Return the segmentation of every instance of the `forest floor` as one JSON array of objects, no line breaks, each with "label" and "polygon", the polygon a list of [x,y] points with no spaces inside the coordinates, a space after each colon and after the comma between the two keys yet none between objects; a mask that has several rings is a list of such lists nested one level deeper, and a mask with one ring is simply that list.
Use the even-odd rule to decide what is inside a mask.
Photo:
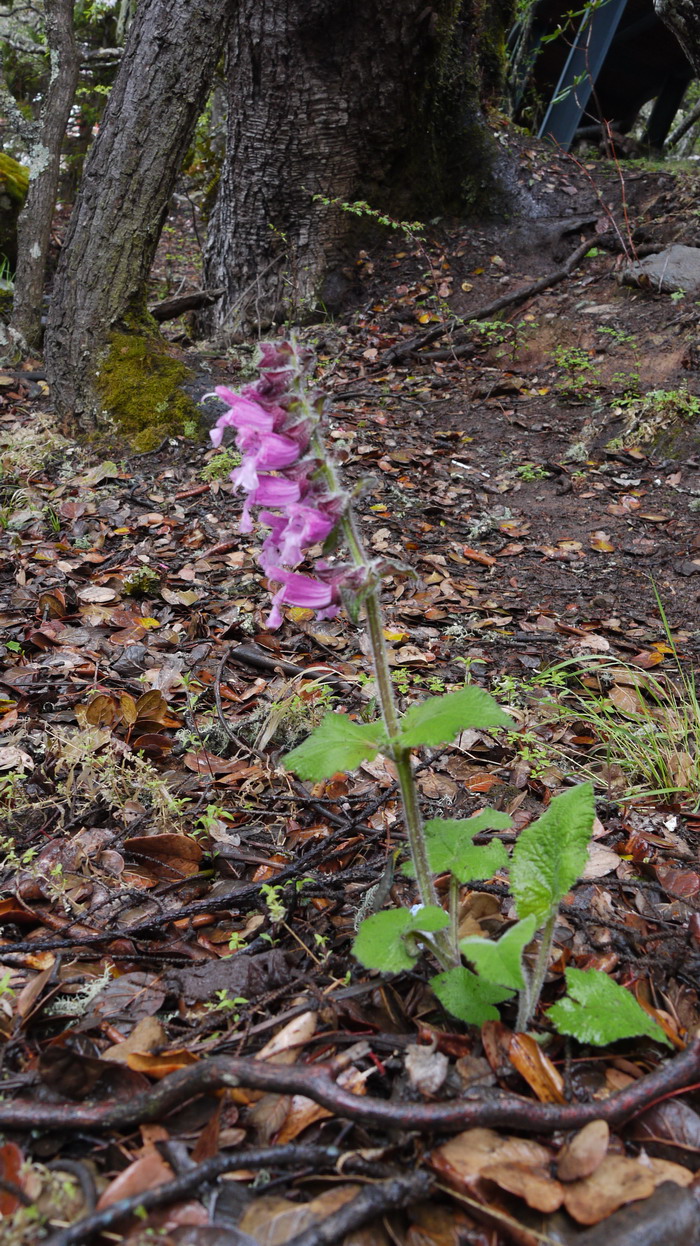
[{"label": "forest floor", "polygon": [[[276,634],[265,629],[267,599],[253,538],[238,535],[240,501],[229,486],[230,454],[181,437],[148,454],[99,458],[59,434],[38,362],[0,376],[1,575],[0,770],[3,871],[0,943],[0,1213],[10,1246],[116,1241],[204,1246],[344,1242],[349,1246],[486,1246],[695,1242],[700,1134],[698,1027],[700,711],[693,684],[700,568],[700,307],[687,291],[665,294],[619,284],[628,260],[676,241],[700,246],[696,177],[685,171],[555,159],[523,143],[520,176],[544,207],[527,225],[434,225],[421,240],[398,229],[347,272],[355,306],[331,322],[301,330],[317,351],[319,380],[333,402],[328,434],[347,480],[366,480],[360,518],[370,550],[414,568],[385,590],[387,632],[399,705],[471,683],[489,688],[519,726],[507,736],[474,731],[424,754],[417,778],[428,816],[465,817],[489,804],[512,815],[506,845],[575,779],[594,780],[598,814],[585,875],[563,906],[535,1037],[515,1034],[512,1005],[477,1032],[440,1010],[420,968],[390,978],[363,970],[350,953],[358,912],[405,840],[391,764],[380,758],[306,789],[283,770],[281,758],[331,708],[369,717],[374,696],[363,631],[344,616],[322,623],[296,608]],[[551,1034],[546,1017],[568,967],[605,969],[636,995],[678,1054],[644,1038],[595,1049]],[[197,373],[196,393],[251,380],[252,349],[188,345],[181,321],[167,332]],[[187,215],[176,212],[163,239],[153,277],[154,299],[199,282]],[[514,913],[503,874],[461,888],[461,934],[501,932]],[[581,260],[538,293],[532,284],[560,271],[578,247]],[[410,883],[397,875],[391,895],[411,903]],[[483,313],[496,300],[529,291],[501,312]]]}]

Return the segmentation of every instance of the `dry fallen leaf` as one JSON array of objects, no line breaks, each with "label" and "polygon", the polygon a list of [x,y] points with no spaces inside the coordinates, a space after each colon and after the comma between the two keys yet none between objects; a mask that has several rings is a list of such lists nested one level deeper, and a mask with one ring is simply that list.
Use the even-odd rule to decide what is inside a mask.
[{"label": "dry fallen leaf", "polygon": [[620,857],[615,851],[600,844],[590,843],[588,847],[587,861],[581,878],[588,881],[603,877],[617,869],[620,863]]},{"label": "dry fallen leaf", "polygon": [[449,1069],[448,1057],[431,1046],[411,1044],[406,1049],[405,1058],[405,1068],[411,1086],[422,1094],[428,1096],[436,1095],[444,1083]]},{"label": "dry fallen leaf", "polygon": [[153,1148],[129,1165],[109,1184],[100,1197],[96,1207],[99,1212],[121,1199],[143,1193],[173,1179],[174,1174],[172,1169]]},{"label": "dry fallen leaf", "polygon": [[630,1202],[648,1197],[653,1193],[656,1184],[651,1169],[642,1165],[638,1160],[618,1155],[608,1155],[603,1163],[588,1177],[564,1186],[564,1207],[579,1224],[594,1225],[605,1219],[619,1208]]},{"label": "dry fallen leaf", "polygon": [[359,1193],[359,1186],[339,1185],[323,1193],[307,1203],[294,1203],[278,1196],[264,1195],[257,1198],[245,1212],[239,1223],[239,1228],[261,1246],[283,1246],[297,1235],[324,1220]]},{"label": "dry fallen leaf", "polygon": [[558,1181],[551,1177],[545,1168],[516,1163],[490,1165],[482,1170],[481,1176],[486,1179],[492,1181],[505,1191],[519,1196],[533,1209],[546,1213],[552,1213],[560,1207],[564,1200],[564,1189]]},{"label": "dry fallen leaf", "polygon": [[144,1054],[152,1052],[166,1043],[166,1034],[161,1022],[153,1016],[146,1016],[139,1021],[130,1034],[123,1042],[115,1044],[105,1050],[102,1054],[103,1059],[118,1063],[127,1063],[129,1054],[136,1052]]},{"label": "dry fallen leaf", "polygon": [[609,1141],[609,1127],[604,1120],[590,1122],[574,1135],[562,1148],[557,1163],[557,1174],[560,1180],[566,1182],[587,1178],[595,1172],[606,1155]]},{"label": "dry fallen leaf", "polygon": [[538,1044],[530,1035],[517,1033],[512,1037],[509,1049],[509,1057],[514,1066],[530,1086],[540,1101],[563,1104],[565,1100],[563,1079],[557,1069]]},{"label": "dry fallen leaf", "polygon": [[475,1180],[481,1175],[484,1169],[496,1165],[503,1167],[510,1164],[518,1164],[535,1169],[543,1168],[549,1163],[550,1153],[546,1148],[531,1140],[505,1135],[501,1135],[490,1129],[474,1128],[459,1134],[432,1152],[430,1159],[431,1166],[439,1171],[443,1178],[456,1189],[469,1193]]}]

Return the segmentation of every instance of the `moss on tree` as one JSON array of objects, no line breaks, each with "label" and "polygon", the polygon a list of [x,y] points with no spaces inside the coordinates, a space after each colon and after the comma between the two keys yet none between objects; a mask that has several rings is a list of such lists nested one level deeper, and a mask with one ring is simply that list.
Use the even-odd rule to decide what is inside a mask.
[{"label": "moss on tree", "polygon": [[17,248],[17,219],[25,200],[29,182],[29,170],[4,153],[0,153],[0,256],[6,257],[13,269],[16,262]]},{"label": "moss on tree", "polygon": [[157,332],[148,330],[139,332],[117,331],[110,336],[108,347],[96,375],[96,387],[103,406],[136,451],[143,452],[156,448],[166,437],[186,433],[190,435],[199,429],[199,412],[195,403],[183,389],[183,385],[192,378],[191,370],[171,355],[166,344]]}]

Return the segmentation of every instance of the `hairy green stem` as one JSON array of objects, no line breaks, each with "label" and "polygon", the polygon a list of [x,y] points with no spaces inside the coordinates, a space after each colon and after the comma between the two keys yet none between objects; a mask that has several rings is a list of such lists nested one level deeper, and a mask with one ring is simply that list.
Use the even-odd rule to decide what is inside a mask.
[{"label": "hairy green stem", "polygon": [[[379,706],[390,749],[390,756],[396,768],[407,834],[420,900],[423,905],[440,905],[429,863],[417,790],[411,764],[411,750],[400,746],[400,724],[384,633],[384,624],[378,584],[374,582],[365,590],[364,605],[372,654]],[[423,936],[444,970],[452,968],[461,962],[455,931],[448,929]],[[352,508],[348,506],[341,520],[341,528],[354,565],[359,568],[368,567],[370,562]],[[328,460],[325,444],[316,430],[312,435],[311,447],[331,492],[340,492],[340,483],[334,464]],[[313,411],[304,395],[307,413],[313,416]]]},{"label": "hairy green stem", "polygon": [[531,977],[526,979],[527,984],[524,990],[520,992],[516,1028],[518,1032],[525,1032],[538,1004],[548,967],[553,941],[557,910],[554,910],[543,929],[540,945],[535,965]]},{"label": "hairy green stem", "polygon": [[461,955],[459,947],[459,883],[455,875],[451,874],[449,882],[449,904],[450,926],[449,931],[451,939],[455,965],[461,963]]}]

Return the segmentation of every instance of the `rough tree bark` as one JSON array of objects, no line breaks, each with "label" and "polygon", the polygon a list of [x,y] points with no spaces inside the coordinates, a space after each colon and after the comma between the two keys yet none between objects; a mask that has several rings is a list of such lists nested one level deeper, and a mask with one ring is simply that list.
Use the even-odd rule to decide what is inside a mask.
[{"label": "rough tree bark", "polygon": [[657,14],[666,25],[672,30],[696,73],[700,76],[700,6],[696,0],[654,0],[654,7]]},{"label": "rough tree bark", "polygon": [[11,329],[24,347],[33,350],[39,347],[41,339],[41,312],[51,227],[59,181],[61,146],[78,82],[79,58],[74,36],[73,23],[74,0],[45,0],[45,23],[51,62],[51,76],[40,123],[32,137],[28,159],[30,178],[26,202],[18,220],[17,235],[18,249]]},{"label": "rough tree bark", "polygon": [[217,332],[265,326],[322,304],[332,309],[341,294],[337,275],[361,227],[372,222],[314,200],[314,194],[346,202],[361,200],[395,218],[431,217],[440,212],[478,210],[504,194],[494,174],[494,145],[479,112],[481,65],[492,86],[500,51],[498,26],[507,16],[508,0],[489,7],[471,0],[353,0],[238,0],[229,40],[227,80],[229,85],[227,150],[205,258],[206,285],[226,289],[209,323]]},{"label": "rough tree bark", "polygon": [[87,431],[99,421],[100,402],[95,383],[100,357],[112,328],[143,314],[145,285],[156,248],[168,202],[225,41],[232,0],[140,0],[131,23],[120,69],[97,137],[90,152],[58,266],[46,331],[45,358],[55,403],[61,415],[79,431]]}]

